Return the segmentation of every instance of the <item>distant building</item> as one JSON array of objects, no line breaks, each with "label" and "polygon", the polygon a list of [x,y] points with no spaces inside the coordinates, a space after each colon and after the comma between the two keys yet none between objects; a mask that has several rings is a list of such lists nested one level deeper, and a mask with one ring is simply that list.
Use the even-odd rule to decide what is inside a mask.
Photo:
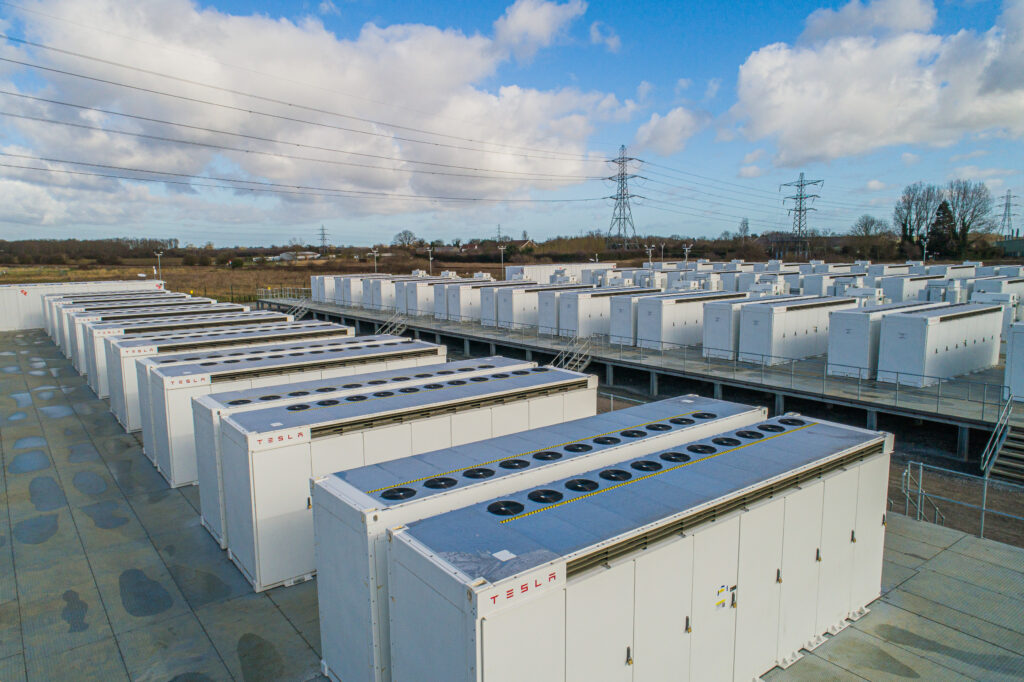
[{"label": "distant building", "polygon": [[314,260],[321,258],[319,253],[308,251],[291,251],[280,254],[276,257],[271,258],[271,260],[284,261],[291,261]]},{"label": "distant building", "polygon": [[996,246],[1001,249],[1004,257],[1015,258],[1024,257],[1024,238],[1018,237],[1008,238],[996,242]]}]

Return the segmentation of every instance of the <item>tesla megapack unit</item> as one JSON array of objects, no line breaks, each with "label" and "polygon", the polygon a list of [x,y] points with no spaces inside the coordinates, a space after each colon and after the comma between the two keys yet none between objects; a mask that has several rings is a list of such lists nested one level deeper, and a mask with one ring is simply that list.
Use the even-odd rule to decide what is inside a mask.
[{"label": "tesla megapack unit", "polygon": [[1000,277],[992,279],[980,279],[975,281],[973,285],[972,293],[990,293],[1017,294],[1020,298],[1024,298],[1024,278],[1020,277]]},{"label": "tesla megapack unit", "polygon": [[434,679],[454,682],[540,679],[596,682],[626,680],[752,680],[778,664],[789,662],[865,613],[867,604],[880,595],[891,435],[788,415],[744,429],[557,479],[389,530],[387,548],[392,679]]},{"label": "tesla megapack unit", "polygon": [[667,295],[663,292],[649,293],[639,294],[626,294],[612,297],[610,304],[609,343],[633,346],[637,344],[637,327],[638,303],[641,299]]},{"label": "tesla megapack unit", "polygon": [[299,405],[240,413],[221,420],[222,465],[229,555],[257,591],[311,577],[315,570],[310,480],[328,473],[548,425],[596,413],[596,377],[550,368],[535,368],[523,374],[505,372],[407,387],[406,391],[372,391],[348,397],[336,405],[320,407],[313,401]]},{"label": "tesla megapack unit", "polygon": [[1004,377],[1004,400],[1012,396],[1015,401],[1024,401],[1024,322],[1011,325],[1009,333],[1006,339],[1007,344]]},{"label": "tesla megapack unit", "polygon": [[608,335],[610,331],[611,309],[611,298],[620,295],[635,295],[647,293],[665,293],[661,290],[656,288],[622,287],[600,287],[588,290],[564,292],[558,299],[558,335],[565,337],[574,337],[585,338],[595,335]]},{"label": "tesla megapack unit", "polygon": [[337,473],[316,480],[313,491],[323,668],[333,679],[368,682],[390,679],[385,530],[564,476],[571,476],[630,457],[637,457],[731,429],[740,429],[765,419],[766,410],[692,395],[687,395],[479,442]]},{"label": "tesla megapack unit", "polygon": [[547,289],[537,292],[538,302],[537,322],[539,334],[556,336],[559,332],[559,319],[560,299],[563,293],[568,294],[575,292],[559,289]]},{"label": "tesla megapack unit", "polygon": [[109,376],[106,366],[106,343],[108,339],[126,336],[156,336],[169,332],[181,333],[190,330],[241,327],[246,328],[265,323],[269,324],[291,322],[293,317],[284,313],[268,311],[242,312],[235,311],[221,312],[207,310],[202,314],[180,317],[147,318],[125,322],[88,324],[85,339],[87,368],[87,374],[101,383],[100,389],[104,394],[99,397],[107,397]]},{"label": "tesla megapack unit", "polygon": [[1013,293],[998,293],[978,292],[971,295],[970,299],[970,303],[997,304],[1003,307],[1003,321],[1001,329],[1001,337],[1004,341],[1008,338],[1011,325],[1017,321],[1018,310],[1020,309],[1020,295]]},{"label": "tesla megapack unit", "polygon": [[433,317],[435,313],[436,291],[443,291],[445,285],[459,281],[461,281],[457,278],[438,280],[422,280],[406,282],[403,287],[406,301],[405,314],[412,316],[426,316]]},{"label": "tesla megapack unit", "polygon": [[375,310],[396,311],[398,307],[397,296],[398,286],[407,282],[421,280],[426,278],[419,276],[404,276],[400,277],[378,278],[363,280],[364,292],[368,286],[370,293],[369,308]]},{"label": "tesla megapack unit", "polygon": [[289,322],[213,331],[207,330],[173,334],[163,334],[148,336],[114,337],[105,340],[106,362],[111,405],[111,410],[128,432],[141,430],[137,376],[134,365],[142,358],[223,349],[235,350],[231,355],[237,356],[279,343],[348,338],[353,337],[353,328],[324,322],[312,321],[308,322]]},{"label": "tesla megapack unit", "polygon": [[881,381],[904,384],[921,387],[934,384],[941,380],[989,368],[998,363],[1003,310],[1000,305],[978,304],[957,304],[939,308],[894,314],[883,318],[880,333],[877,379]]},{"label": "tesla megapack unit", "polygon": [[[163,323],[182,323],[187,329],[205,326],[202,322],[210,321],[212,326],[234,326],[238,319],[247,320],[249,325],[265,321],[291,321],[291,316],[267,311],[249,312],[248,307],[231,304],[214,304],[179,315],[164,312],[151,316],[118,320],[87,322],[81,325],[81,345],[77,352],[82,358],[83,366],[81,372],[87,376],[90,385],[101,398],[107,397],[109,390],[107,379],[105,343],[106,339],[132,334],[159,332],[182,327],[163,327]],[[174,309],[181,312],[187,309]]]},{"label": "tesla megapack unit", "polygon": [[321,349],[298,351],[282,354],[225,359],[152,368],[148,371],[150,396],[147,404],[143,405],[142,420],[151,419],[152,441],[145,444],[147,453],[152,453],[158,469],[173,488],[197,482],[197,472],[191,398],[211,393],[265,386],[286,386],[290,383],[343,376],[368,371],[433,364],[444,358],[444,347],[397,337],[392,341],[351,344],[332,350]]},{"label": "tesla megapack unit", "polygon": [[316,303],[333,303],[335,294],[335,276],[311,276],[311,300]]},{"label": "tesla megapack unit", "polygon": [[69,282],[0,285],[0,331],[39,328],[45,328],[45,313],[43,303],[43,297],[50,294],[98,293],[106,291],[141,290],[154,290],[163,288],[164,283],[159,280],[129,281]]},{"label": "tesla megapack unit", "polygon": [[768,301],[741,307],[740,315],[739,361],[772,365],[827,353],[828,342],[829,314],[834,311],[858,307],[857,299],[850,297],[819,297],[794,301]]},{"label": "tesla megapack unit", "polygon": [[143,308],[135,308],[130,310],[105,312],[103,311],[71,313],[67,314],[65,323],[68,328],[70,360],[80,373],[85,373],[87,369],[86,350],[87,326],[105,323],[129,323],[135,320],[209,314],[236,311],[247,311],[248,307],[235,304],[217,303],[211,299],[186,299],[195,302],[188,305],[166,306],[153,305]]},{"label": "tesla megapack unit", "polygon": [[[447,319],[453,321],[459,321],[463,322],[481,320],[481,293],[483,289],[493,288],[520,287],[524,284],[534,284],[534,282],[511,281],[496,281],[479,280],[481,281],[458,282],[446,285],[444,289],[444,294],[447,300],[446,309]],[[435,306],[435,317],[436,319],[438,310]]]},{"label": "tesla megapack unit", "polygon": [[797,300],[813,298],[809,296],[789,295],[780,295],[734,300],[713,301],[705,304],[702,339],[703,345],[702,350],[704,357],[735,360],[739,346],[740,324],[740,312],[742,307],[755,303],[762,303],[768,301]]},{"label": "tesla megapack unit", "polygon": [[546,291],[561,292],[595,288],[590,284],[573,284],[569,285],[527,285],[522,288],[514,287],[501,288],[496,290],[497,298],[497,327],[512,329],[519,329],[537,327],[539,323],[540,294]]},{"label": "tesla megapack unit", "polygon": [[150,300],[155,301],[170,296],[177,298],[190,298],[189,294],[173,293],[163,289],[150,291],[101,294],[92,294],[79,296],[73,295],[48,295],[43,298],[47,331],[59,348],[63,348],[67,342],[66,338],[63,311],[78,310],[120,302]]},{"label": "tesla megapack unit", "polygon": [[54,313],[58,305],[72,304],[76,301],[86,302],[115,300],[137,296],[145,296],[158,295],[167,291],[163,287],[159,289],[139,290],[121,290],[102,292],[78,292],[50,293],[40,296],[40,303],[43,311],[44,327],[49,335],[59,344],[56,334],[56,322]]},{"label": "tesla megapack unit", "polygon": [[[400,368],[414,366],[418,360],[409,359],[406,346],[402,345],[399,353],[389,352],[379,357],[373,349],[385,346],[391,350],[405,338],[387,334],[316,341],[310,340],[284,344],[273,344],[259,348],[225,352],[211,350],[144,358],[135,363],[136,381],[144,452],[155,466],[159,466],[157,459],[158,440],[167,436],[157,432],[157,411],[153,406],[156,394],[163,394],[164,382],[153,379],[153,371],[160,368],[165,376],[176,366],[218,367],[222,360],[224,365],[238,366],[244,360],[247,369],[253,369],[251,362],[263,358],[279,362],[286,357],[301,363],[315,356],[320,357],[328,350],[332,355],[320,365],[324,379],[367,371],[396,367]],[[279,384],[282,380],[271,372],[270,378],[251,385],[257,387]],[[338,352],[351,350],[354,357],[336,356]],[[440,362],[446,357],[446,349],[442,346]],[[176,447],[172,442],[167,447],[169,452]],[[244,382],[238,390],[249,388]],[[194,373],[193,369],[186,368],[186,374]],[[192,440],[190,435],[187,445],[191,448]],[[366,357],[367,348],[373,357]],[[210,391],[202,391],[199,395],[205,395]]]},{"label": "tesla megapack unit", "polygon": [[895,276],[880,276],[875,279],[875,286],[882,289],[884,299],[889,302],[918,301],[920,292],[924,291],[930,281],[943,279],[941,275],[897,275]]},{"label": "tesla megapack unit", "polygon": [[509,286],[489,287],[481,289],[479,293],[479,318],[481,325],[494,327],[498,325],[498,299],[502,291],[521,290],[531,285],[527,283],[514,282]]},{"label": "tesla megapack unit", "polygon": [[891,314],[943,307],[948,307],[947,303],[904,302],[886,304],[874,307],[835,311],[831,314],[828,334],[827,371],[828,375],[874,379],[878,366],[880,332],[883,318]]},{"label": "tesla megapack unit", "polygon": [[652,297],[640,300],[637,304],[637,346],[659,350],[669,348],[701,344],[703,337],[704,305],[711,302],[748,299],[750,294],[744,292],[695,292]]},{"label": "tesla megapack unit", "polygon": [[128,319],[137,312],[147,316],[152,311],[155,315],[183,308],[194,309],[216,304],[215,300],[202,297],[195,298],[187,295],[168,294],[160,297],[152,296],[140,299],[115,301],[96,306],[83,307],[75,306],[58,311],[58,326],[66,331],[62,333],[67,337],[68,343],[64,354],[74,362],[74,352],[79,349],[82,341],[80,326],[86,322],[107,320]]},{"label": "tesla megapack unit", "polygon": [[454,379],[467,379],[496,372],[524,372],[536,367],[536,363],[494,356],[454,362],[419,366],[414,373],[405,368],[358,374],[346,377],[344,383],[336,379],[325,379],[288,385],[288,393],[275,393],[273,389],[259,388],[206,395],[193,399],[193,413],[202,523],[225,550],[228,545],[225,517],[223,472],[220,439],[221,419],[233,414],[271,407],[286,406],[315,400],[314,406],[327,407],[352,395],[360,395],[369,390],[405,391],[408,387],[421,388],[423,384]]},{"label": "tesla megapack unit", "polygon": [[340,305],[357,308],[362,306],[363,280],[370,278],[389,277],[389,275],[381,273],[368,273],[364,274],[337,277],[335,281],[335,302]]}]

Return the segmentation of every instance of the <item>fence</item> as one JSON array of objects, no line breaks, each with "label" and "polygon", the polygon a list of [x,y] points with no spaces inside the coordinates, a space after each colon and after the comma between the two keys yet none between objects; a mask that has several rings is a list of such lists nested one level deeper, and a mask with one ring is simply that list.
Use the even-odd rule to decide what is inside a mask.
[{"label": "fence", "polygon": [[995,540],[1024,548],[1024,487],[979,476],[971,475],[918,462],[907,462],[896,481],[896,466],[890,476],[890,498],[893,510],[902,512],[911,517],[947,526],[976,536]]},{"label": "fence", "polygon": [[[615,342],[606,335],[591,336],[590,355],[596,360],[615,360],[641,364],[648,368],[748,382],[778,389],[789,389],[823,397],[843,398],[960,418],[995,422],[1006,404],[1007,391],[1004,385],[967,376],[947,378],[897,372],[894,382],[871,380],[869,369],[828,362],[825,356],[795,359],[775,356],[744,354],[742,362],[735,349],[675,344],[638,339],[635,343]],[[501,343],[517,343],[548,349],[556,355],[573,341],[558,334],[558,330],[526,324],[504,324],[500,327],[481,324],[479,317],[451,315],[439,320],[432,309],[404,311],[410,324],[442,333],[471,334]],[[318,304],[365,318],[385,320],[396,313],[394,305],[377,310],[328,303]],[[310,288],[262,289],[261,297],[291,302],[310,298]]]}]

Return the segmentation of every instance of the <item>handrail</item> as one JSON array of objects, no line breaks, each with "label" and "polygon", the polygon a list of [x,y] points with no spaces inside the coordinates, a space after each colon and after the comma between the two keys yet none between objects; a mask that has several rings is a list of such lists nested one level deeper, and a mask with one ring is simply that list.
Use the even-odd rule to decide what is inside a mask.
[{"label": "handrail", "polygon": [[[933,523],[940,525],[945,525],[945,516],[932,498],[923,489],[923,468],[922,463],[918,463],[918,476],[916,480],[911,472],[912,462],[908,462],[907,467],[901,476],[901,490],[905,497],[906,515],[910,516],[910,509],[912,505],[916,512],[915,518],[920,521],[924,515],[923,503],[926,502],[931,505],[933,513]],[[916,490],[911,490],[908,484],[916,486]],[[916,494],[917,500],[913,499],[912,494]]]},{"label": "handrail", "polygon": [[1013,408],[1014,397],[1011,393],[1007,398],[1006,403],[1001,412],[981,458],[981,468],[986,478],[988,478],[1009,433],[1009,418]]}]

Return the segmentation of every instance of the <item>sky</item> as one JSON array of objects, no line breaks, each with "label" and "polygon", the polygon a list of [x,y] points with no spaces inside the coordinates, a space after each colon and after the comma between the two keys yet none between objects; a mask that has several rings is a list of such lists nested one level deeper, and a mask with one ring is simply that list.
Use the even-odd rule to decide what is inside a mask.
[{"label": "sky", "polygon": [[985,182],[996,197],[1024,194],[1024,2],[882,0],[829,3],[604,2],[525,0],[494,2],[191,0],[0,0],[0,239],[147,236],[222,246],[316,243],[322,225],[333,245],[387,243],[404,228],[427,240],[513,235],[537,239],[609,229],[619,146],[625,146],[633,220],[640,235],[716,236],[749,218],[751,233],[791,228],[789,183],[804,173],[816,195],[808,224],[819,231],[843,233],[865,212],[887,220],[903,186],[919,181],[943,184],[956,177]]}]

